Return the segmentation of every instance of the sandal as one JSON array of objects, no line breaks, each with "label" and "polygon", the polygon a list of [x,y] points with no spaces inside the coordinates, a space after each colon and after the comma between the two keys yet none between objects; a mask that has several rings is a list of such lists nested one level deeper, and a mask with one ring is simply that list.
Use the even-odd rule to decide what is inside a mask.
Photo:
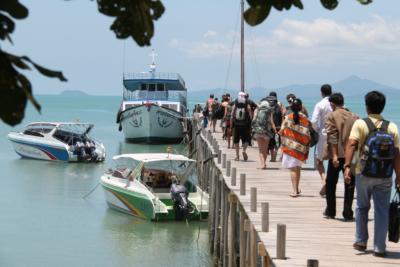
[{"label": "sandal", "polygon": [[296,198],[300,195],[296,193],[297,194],[291,193],[293,194],[288,195],[293,198]]},{"label": "sandal", "polygon": [[246,152],[242,152],[243,157],[244,161],[247,161],[248,157],[247,153]]},{"label": "sandal", "polygon": [[237,157],[233,160],[238,161],[239,161],[239,158]]}]

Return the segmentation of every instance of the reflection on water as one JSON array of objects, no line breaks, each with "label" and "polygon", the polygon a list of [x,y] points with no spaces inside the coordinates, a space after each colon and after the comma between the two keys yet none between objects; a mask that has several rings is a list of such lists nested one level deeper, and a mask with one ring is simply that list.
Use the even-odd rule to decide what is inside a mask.
[{"label": "reflection on water", "polygon": [[[85,99],[84,104],[77,99],[73,101],[60,100],[55,96],[39,99],[44,107],[42,117],[29,108],[24,124],[34,121],[69,121],[77,119],[95,124],[92,136],[102,141],[106,145],[107,157],[105,163],[95,164],[88,164],[53,162],[20,159],[15,153],[6,136],[9,131],[23,129],[23,124],[14,129],[0,123],[0,177],[1,181],[0,194],[1,211],[0,228],[0,266],[167,266],[211,266],[208,244],[207,223],[191,222],[168,222],[160,223],[143,221],[108,208],[100,185],[85,199],[81,198],[97,186],[100,177],[105,170],[113,165],[112,156],[120,153],[165,152],[168,145],[156,145],[126,144],[115,123],[115,115],[119,105],[120,98],[101,98]],[[179,152],[185,148],[181,145],[172,145],[174,149]]]}]

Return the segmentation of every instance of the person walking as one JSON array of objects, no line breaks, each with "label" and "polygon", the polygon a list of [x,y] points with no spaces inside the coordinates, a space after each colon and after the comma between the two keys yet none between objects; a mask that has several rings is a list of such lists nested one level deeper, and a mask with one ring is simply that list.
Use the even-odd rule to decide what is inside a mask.
[{"label": "person walking", "polygon": [[291,109],[293,112],[286,116],[282,124],[281,132],[280,132],[282,139],[282,149],[283,155],[282,162],[282,166],[290,170],[293,192],[289,195],[292,197],[298,197],[301,192],[299,186],[301,171],[301,166],[308,157],[311,138],[309,129],[310,123],[306,116],[301,112],[302,106],[302,100],[295,98],[291,105]]},{"label": "person walking", "polygon": [[279,134],[279,131],[284,118],[284,115],[286,111],[285,108],[282,103],[278,101],[277,97],[277,93],[273,91],[271,91],[269,95],[265,98],[264,99],[268,101],[270,106],[273,110],[273,119],[275,126],[276,130],[274,135],[270,140],[268,147],[268,151],[271,156],[271,162],[275,162],[276,160],[277,152],[281,144],[281,138]]},{"label": "person walking", "polygon": [[323,162],[324,151],[327,145],[327,138],[325,126],[325,121],[326,117],[332,110],[329,101],[329,97],[332,93],[332,89],[329,84],[325,84],[321,86],[320,92],[321,90],[321,95],[323,99],[316,104],[313,111],[312,115],[311,120],[313,127],[318,133],[319,137],[318,142],[316,148],[315,161],[316,159],[316,167],[318,171],[321,178],[322,186],[321,190],[319,192],[321,196],[325,196],[326,186],[325,184],[326,182],[325,168]]},{"label": "person walking", "polygon": [[355,152],[358,156],[356,168],[356,186],[357,194],[356,217],[356,230],[355,241],[353,248],[360,251],[365,251],[367,247],[368,237],[368,214],[370,207],[370,201],[372,196],[374,207],[374,237],[373,246],[374,256],[383,257],[386,255],[386,238],[388,230],[388,224],[390,199],[392,184],[392,175],[394,169],[396,176],[396,182],[398,187],[400,184],[400,172],[399,135],[397,127],[395,124],[384,119],[381,114],[384,109],[386,101],[385,97],[381,92],[375,91],[371,91],[365,95],[365,104],[368,117],[364,119],[360,119],[355,122],[351,130],[345,153],[345,181],[350,184],[351,178],[351,172],[350,168]]},{"label": "person walking", "polygon": [[230,97],[227,93],[225,96],[225,100],[221,104],[224,110],[224,114],[222,119],[223,125],[223,135],[228,144],[228,150],[231,146],[232,129],[231,124],[232,107],[230,104]]},{"label": "person walking", "polygon": [[[344,96],[340,93],[334,93],[329,96],[329,102],[333,111],[326,116],[325,125],[328,146],[326,153],[329,160],[328,165],[326,179],[326,208],[324,212],[325,218],[334,219],[336,215],[336,188],[340,171],[344,173],[345,152],[346,144],[350,134],[351,128],[357,118],[357,115],[344,108]],[[350,183],[345,183],[343,212],[342,214],[345,221],[350,221],[354,220],[352,206],[354,195],[355,177],[352,173],[351,176]]]},{"label": "person walking", "polygon": [[[288,101],[288,105],[285,109],[285,111],[284,115],[289,115],[287,114],[293,113],[291,106],[293,102],[293,100],[297,98],[294,94],[291,93],[286,96],[287,103]],[[308,111],[304,105],[302,105],[301,112],[307,117],[309,116]]]},{"label": "person walking", "polygon": [[276,128],[273,119],[273,110],[269,104],[268,100],[262,100],[258,106],[255,110],[254,115],[252,122],[252,132],[258,144],[260,161],[261,165],[261,169],[267,169],[266,163],[268,151],[268,147],[270,139],[273,138],[276,131]]},{"label": "person walking", "polygon": [[231,127],[233,127],[233,141],[236,153],[235,161],[239,161],[239,143],[241,139],[243,151],[242,152],[243,158],[246,162],[248,158],[246,151],[248,144],[249,139],[250,141],[250,134],[249,123],[252,119],[250,106],[246,100],[244,92],[239,92],[238,97],[235,101],[232,109],[231,122]]},{"label": "person walking", "polygon": [[214,94],[210,94],[209,98],[206,103],[205,108],[207,116],[207,121],[209,122],[210,126],[211,129],[212,125],[212,106],[215,100],[214,99]]}]

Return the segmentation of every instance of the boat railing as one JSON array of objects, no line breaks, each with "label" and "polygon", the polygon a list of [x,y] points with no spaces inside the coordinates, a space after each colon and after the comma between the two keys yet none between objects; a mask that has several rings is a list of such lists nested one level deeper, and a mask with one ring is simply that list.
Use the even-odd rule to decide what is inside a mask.
[{"label": "boat railing", "polygon": [[183,79],[178,73],[158,72],[141,72],[139,73],[124,73],[124,79],[154,79],[173,80],[179,80],[180,83],[184,85],[185,85],[185,83]]}]

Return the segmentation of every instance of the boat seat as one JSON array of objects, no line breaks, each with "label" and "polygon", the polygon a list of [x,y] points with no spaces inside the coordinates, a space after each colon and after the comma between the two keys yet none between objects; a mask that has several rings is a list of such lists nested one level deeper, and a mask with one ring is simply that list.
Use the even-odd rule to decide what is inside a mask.
[{"label": "boat seat", "polygon": [[113,170],[112,176],[124,179],[126,179],[129,174],[131,171],[131,169],[127,168],[123,168],[125,169],[117,169]]}]

